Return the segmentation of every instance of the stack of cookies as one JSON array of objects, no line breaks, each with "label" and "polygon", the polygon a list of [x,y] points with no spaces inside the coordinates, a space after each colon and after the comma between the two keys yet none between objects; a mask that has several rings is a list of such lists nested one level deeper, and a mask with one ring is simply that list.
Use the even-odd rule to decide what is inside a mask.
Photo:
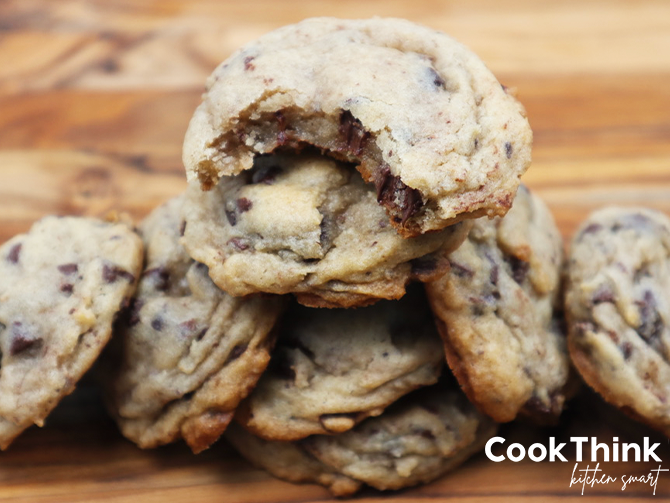
[{"label": "stack of cookies", "polygon": [[[35,412],[10,392],[0,393],[0,425],[9,431],[0,442],[4,446],[27,425],[40,422],[100,352],[108,338],[115,315],[122,312],[101,367],[108,405],[124,436],[146,449],[182,439],[197,453],[224,435],[246,457],[284,480],[320,482],[337,495],[350,495],[364,484],[380,489],[395,489],[433,480],[480,450],[499,424],[522,416],[541,422],[555,422],[569,394],[570,368],[559,308],[563,258],[561,237],[546,206],[519,183],[530,162],[532,135],[523,108],[475,55],[447,35],[397,19],[343,20],[319,17],[281,28],[240,49],[214,71],[187,131],[183,154],[189,184],[186,192],[153,211],[138,228],[140,239],[124,224],[88,223],[54,219],[69,230],[36,228],[2,246],[2,275],[12,279],[0,288],[0,336],[3,357],[0,387],[14,386],[14,374],[29,391],[49,395]],[[37,283],[51,282],[58,305],[52,313],[77,325],[63,335],[34,329],[35,320],[24,320],[5,296],[42,306],[41,298],[13,287],[30,273]],[[59,233],[94,233],[102,234],[68,255],[39,253]],[[44,368],[53,384],[24,366],[38,355],[59,361],[60,371]],[[60,372],[70,357],[77,372]]]}]

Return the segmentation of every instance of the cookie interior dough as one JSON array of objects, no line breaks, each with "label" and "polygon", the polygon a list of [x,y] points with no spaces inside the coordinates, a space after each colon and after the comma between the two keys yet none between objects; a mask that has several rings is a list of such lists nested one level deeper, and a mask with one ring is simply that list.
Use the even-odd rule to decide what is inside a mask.
[{"label": "cookie interior dough", "polygon": [[560,413],[572,385],[565,335],[561,326],[561,278],[564,254],[561,236],[546,205],[522,186],[509,213],[503,218],[477,220],[465,243],[449,256],[451,266],[448,274],[426,287],[445,346],[448,363],[470,399],[484,412],[499,422],[511,421],[520,413],[542,421],[552,422]]},{"label": "cookie interior dough", "polygon": [[523,107],[495,78],[477,56],[446,34],[399,19],[344,20],[332,18],[313,18],[276,30],[241,48],[217,68],[209,78],[203,100],[192,117],[184,140],[183,159],[190,182],[197,179],[205,190],[213,188],[220,179],[252,168],[255,156],[287,148],[298,150],[309,144],[336,158],[355,164],[367,182],[375,186],[377,201],[386,208],[390,222],[405,238],[448,226],[467,217],[504,215],[511,205],[520,178],[530,164],[532,134]]},{"label": "cookie interior dough", "polygon": [[379,415],[386,407],[414,389],[437,382],[444,364],[444,354],[421,285],[415,285],[400,301],[382,301],[372,306],[356,309],[312,309],[294,305],[282,320],[270,366],[248,398],[240,406],[235,418],[254,434],[269,440],[296,440],[315,434],[339,433],[350,429],[366,417]]},{"label": "cookie interior dough", "polygon": [[46,418],[63,397],[71,393],[79,380],[97,358],[111,336],[113,321],[121,309],[127,305],[135,289],[142,265],[143,248],[140,238],[125,224],[104,222],[96,219],[79,217],[46,217],[34,224],[28,233],[16,236],[0,247],[0,448],[5,449],[17,435],[32,424],[43,425]]},{"label": "cookie interior dough", "polygon": [[569,329],[568,346],[575,366],[586,382],[611,403],[635,418],[670,435],[670,333],[668,326],[670,318],[670,219],[659,211],[643,208],[607,207],[593,213],[579,227],[571,244],[568,266],[568,281],[565,305]]},{"label": "cookie interior dough", "polygon": [[107,391],[108,406],[125,436],[143,448],[151,448],[183,438],[195,453],[201,451],[216,441],[228,425],[240,400],[248,394],[267,365],[273,340],[271,331],[284,305],[283,300],[273,296],[242,298],[234,298],[219,290],[210,280],[205,266],[190,259],[179,242],[181,228],[180,209],[184,199],[181,195],[158,208],[141,223],[140,232],[146,244],[146,265],[129,314],[119,325],[103,376]]},{"label": "cookie interior dough", "polygon": [[293,292],[302,304],[317,307],[348,307],[370,304],[381,298],[399,299],[405,292],[405,286],[412,278],[426,281],[443,274],[448,266],[445,256],[464,240],[471,223],[463,222],[439,231],[405,240],[390,226],[382,208],[376,202],[374,192],[351,166],[323,156],[304,153],[262,156],[256,158],[252,169],[235,176],[223,178],[211,191],[202,192],[197,184],[190,184],[183,210],[185,225],[183,244],[193,258],[209,266],[209,274],[218,286],[232,295],[240,296],[260,291],[281,294]]}]

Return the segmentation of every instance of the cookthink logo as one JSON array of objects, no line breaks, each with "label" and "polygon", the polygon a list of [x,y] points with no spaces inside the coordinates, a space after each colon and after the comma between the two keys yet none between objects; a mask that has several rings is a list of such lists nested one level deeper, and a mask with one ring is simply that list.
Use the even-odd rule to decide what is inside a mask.
[{"label": "cookthink logo", "polygon": [[[649,484],[655,496],[658,479],[661,472],[670,471],[659,464],[658,468],[650,470],[647,474],[612,476],[606,474],[600,467],[600,462],[626,462],[630,461],[639,462],[663,462],[654,451],[661,445],[657,443],[651,444],[648,436],[644,437],[642,446],[636,443],[619,443],[618,437],[613,437],[611,444],[599,443],[596,437],[570,437],[570,443],[574,444],[576,456],[569,487],[582,485],[582,496],[586,486],[592,487],[603,484],[620,483],[622,492],[633,482]],[[489,460],[496,462],[501,462],[508,459],[514,462],[520,462],[526,457],[535,462],[547,461],[552,462],[569,462],[562,452],[567,443],[557,443],[555,437],[550,437],[548,447],[540,443],[534,443],[527,450],[522,444],[512,443],[505,448],[506,439],[500,437],[493,437],[486,443],[485,452]],[[590,463],[596,463],[594,468],[588,463],[584,469],[580,465],[584,460],[585,454],[590,452]]]}]

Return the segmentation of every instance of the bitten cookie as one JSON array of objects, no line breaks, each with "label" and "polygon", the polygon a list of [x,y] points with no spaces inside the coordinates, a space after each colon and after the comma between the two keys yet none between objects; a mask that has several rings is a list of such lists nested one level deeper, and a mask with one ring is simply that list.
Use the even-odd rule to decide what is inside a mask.
[{"label": "bitten cookie", "polygon": [[670,330],[667,325],[670,320],[670,218],[652,209],[610,207],[595,212],[578,228],[571,245],[565,306],[569,327],[568,344],[573,363],[586,382],[611,403],[636,418],[670,435]]},{"label": "bitten cookie", "polygon": [[183,211],[185,222],[184,245],[191,256],[209,267],[209,274],[218,286],[232,295],[238,296],[260,291],[281,294],[293,292],[302,304],[317,307],[349,307],[370,304],[381,298],[400,298],[405,292],[405,285],[412,279],[429,280],[442,274],[448,266],[446,255],[461,244],[471,226],[470,222],[459,223],[440,231],[404,240],[389,224],[383,209],[378,205],[372,187],[366,185],[353,167],[321,155],[265,155],[255,159],[253,168],[236,176],[223,178],[212,191],[202,192],[197,184],[191,184]]},{"label": "bitten cookie", "polygon": [[120,324],[104,377],[107,386],[109,407],[125,436],[143,448],[151,448],[183,438],[195,453],[205,449],[221,435],[231,419],[239,401],[247,395],[267,365],[272,339],[269,335],[284,302],[275,297],[233,298],[218,289],[209,279],[206,267],[189,258],[179,243],[181,222],[179,212],[184,198],[180,196],[159,207],[141,224],[140,231],[146,245],[146,263],[129,316]]},{"label": "bitten cookie", "polygon": [[477,411],[458,390],[437,385],[414,392],[396,403],[380,416],[367,419],[350,431],[336,435],[316,435],[299,442],[263,441],[240,429],[227,432],[226,437],[244,457],[278,477],[293,482],[314,482],[326,486],[337,496],[351,496],[363,483],[381,490],[394,490],[432,481],[457,467],[483,447],[488,439],[495,434],[498,425]]},{"label": "bitten cookie", "polygon": [[565,336],[560,328],[560,289],[563,254],[561,236],[548,209],[541,200],[522,187],[518,192],[513,207],[505,217],[492,220],[481,219],[476,222],[465,243],[449,256],[450,272],[440,279],[427,285],[427,290],[444,344],[448,363],[469,398],[484,412],[499,422],[512,421],[519,413],[549,422],[561,412],[570,375]]},{"label": "bitten cookie", "polygon": [[42,426],[46,417],[62,398],[73,391],[78,381],[94,362],[110,338],[113,321],[120,310],[127,305],[135,289],[142,265],[142,242],[126,224],[105,222],[94,219],[75,217],[47,217],[34,224],[28,233],[14,237],[0,248],[0,448],[5,449],[17,435],[32,424]]},{"label": "bitten cookie", "polygon": [[383,301],[373,306],[351,310],[339,309],[327,310],[306,308],[295,305],[285,316],[278,333],[278,338],[270,366],[248,398],[241,405],[235,418],[254,434],[269,440],[296,440],[314,434],[338,433],[350,429],[366,417],[379,415],[385,408],[403,395],[421,386],[436,383],[444,364],[443,351],[421,288],[417,285],[401,301]]},{"label": "bitten cookie", "polygon": [[379,203],[384,206],[394,227],[406,237],[442,228],[468,217],[504,215],[511,205],[520,177],[530,164],[532,134],[522,106],[498,82],[476,55],[443,33],[399,19],[348,20],[316,17],[273,31],[240,49],[214,71],[207,83],[207,92],[192,118],[184,141],[183,158],[189,180],[199,180],[204,189],[211,189],[222,176],[230,176],[252,168],[255,156],[281,149],[299,149],[312,144],[335,158],[356,164],[364,179],[375,186]]}]

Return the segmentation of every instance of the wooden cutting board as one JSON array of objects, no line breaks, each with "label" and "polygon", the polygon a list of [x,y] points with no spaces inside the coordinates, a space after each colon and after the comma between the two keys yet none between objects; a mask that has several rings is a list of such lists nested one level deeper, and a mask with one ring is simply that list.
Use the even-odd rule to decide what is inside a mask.
[{"label": "wooden cutting board", "polygon": [[[549,203],[567,243],[576,226],[593,209],[608,204],[644,204],[670,213],[670,3],[666,1],[526,0],[416,0],[338,1],[254,0],[239,2],[208,0],[58,0],[0,0],[0,242],[28,229],[33,221],[47,214],[103,215],[115,209],[140,219],[161,202],[182,191],[186,184],[180,159],[181,143],[189,119],[200,98],[206,76],[238,46],[276,27],[311,16],[368,17],[375,15],[404,17],[450,33],[477,52],[506,86],[513,87],[526,107],[535,134],[534,163],[523,180]],[[331,500],[327,492],[318,486],[283,483],[248,465],[223,442],[195,457],[182,443],[144,452],[123,439],[103,411],[96,388],[87,381],[56,410],[43,429],[31,428],[0,456],[0,502],[302,502]],[[654,497],[651,486],[636,482],[622,491],[620,482],[586,487],[571,485],[574,453],[567,463],[493,462],[481,454],[454,473],[424,487],[388,494],[365,490],[357,501],[564,501],[570,497],[585,502],[608,501],[616,497],[631,501],[670,498],[670,471],[660,474]],[[664,468],[670,468],[670,447],[666,438],[624,419],[588,394],[575,400],[557,427],[541,428],[517,424],[504,426],[501,436],[529,447],[533,442],[548,444],[550,437],[593,436],[611,445],[613,437],[641,444],[645,436],[656,440]],[[608,476],[643,475],[659,463],[610,462],[600,466]]]}]

